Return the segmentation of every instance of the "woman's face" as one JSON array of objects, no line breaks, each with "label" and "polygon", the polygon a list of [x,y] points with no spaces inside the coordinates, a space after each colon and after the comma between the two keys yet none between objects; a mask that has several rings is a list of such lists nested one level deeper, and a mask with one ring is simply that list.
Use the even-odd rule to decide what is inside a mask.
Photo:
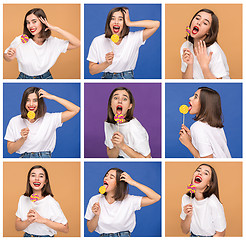
[{"label": "woman's face", "polygon": [[190,27],[191,31],[190,35],[195,39],[199,39],[203,40],[205,38],[209,31],[211,27],[212,21],[212,17],[210,13],[204,12],[199,12],[192,21],[192,22]]},{"label": "woman's face", "polygon": [[29,93],[27,100],[26,99],[26,104],[25,106],[27,111],[31,111],[36,112],[38,108],[38,98],[36,94],[37,93],[31,93],[30,95]]},{"label": "woman's face", "polygon": [[29,182],[31,186],[34,191],[40,191],[44,186],[46,182],[46,178],[45,173],[42,168],[35,168],[37,169],[33,169],[30,174],[29,181]]},{"label": "woman's face", "polygon": [[111,107],[114,114],[121,114],[125,117],[127,113],[128,110],[132,108],[132,103],[131,105],[129,95],[126,90],[118,90],[116,91],[115,91],[112,97],[111,102]]},{"label": "woman's face", "polygon": [[198,167],[196,171],[194,172],[192,182],[196,187],[196,189],[202,192],[210,185],[210,182],[212,174],[211,168],[205,165],[200,165],[202,166]]},{"label": "woman's face", "polygon": [[27,29],[28,29],[31,34],[35,36],[36,35],[37,35],[41,32],[42,28],[42,24],[38,18],[37,16],[32,13],[33,14],[28,15],[26,18]]},{"label": "woman's face", "polygon": [[124,24],[124,17],[122,12],[120,11],[116,12],[115,11],[112,15],[109,25],[111,30],[113,34],[116,34],[120,36],[120,34],[123,28]]},{"label": "woman's face", "polygon": [[104,185],[106,185],[106,192],[115,191],[117,183],[116,180],[116,170],[111,170],[105,175],[104,180]]},{"label": "woman's face", "polygon": [[199,89],[195,92],[194,96],[193,96],[189,98],[190,102],[189,101],[190,106],[189,109],[189,113],[193,115],[193,114],[198,115],[200,111],[201,107],[200,98],[200,94],[201,90]]}]

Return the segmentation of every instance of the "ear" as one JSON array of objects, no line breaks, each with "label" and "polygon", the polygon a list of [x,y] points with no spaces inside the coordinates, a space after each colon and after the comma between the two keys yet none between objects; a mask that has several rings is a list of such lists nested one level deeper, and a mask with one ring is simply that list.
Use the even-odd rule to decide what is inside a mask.
[{"label": "ear", "polygon": [[132,108],[132,104],[131,103],[128,109],[131,109]]}]

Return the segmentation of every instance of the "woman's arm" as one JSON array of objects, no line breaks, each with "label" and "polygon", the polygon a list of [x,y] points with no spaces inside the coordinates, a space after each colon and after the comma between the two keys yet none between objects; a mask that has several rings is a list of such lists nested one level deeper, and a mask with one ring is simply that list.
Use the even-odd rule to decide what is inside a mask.
[{"label": "woman's arm", "polygon": [[97,203],[94,203],[92,207],[92,211],[95,215],[94,216],[91,220],[87,220],[87,225],[89,232],[91,232],[95,231],[96,227],[97,229],[98,223],[98,222],[101,210],[99,202],[95,202]]},{"label": "woman's arm", "polygon": [[142,198],[141,203],[141,207],[143,207],[151,205],[155,203],[160,200],[161,196],[150,188],[142,184],[137,182],[130,177],[130,175],[125,172],[123,172],[120,177],[120,180],[123,181],[124,181],[131,185],[136,187],[141,191],[147,195],[147,196]]},{"label": "woman's arm", "polygon": [[67,49],[70,50],[80,47],[80,40],[72,34],[58,27],[54,26],[50,24],[49,24],[47,20],[42,18],[41,16],[39,19],[41,22],[47,26],[47,29],[51,29],[49,30],[57,32],[60,34],[69,41],[69,44]]},{"label": "woman's arm", "polygon": [[199,151],[196,149],[192,143],[191,138],[190,131],[186,126],[182,124],[182,127],[179,134],[180,135],[179,139],[182,144],[188,148],[188,149],[195,158],[213,158],[213,154],[203,157],[200,157]]},{"label": "woman's arm", "polygon": [[119,151],[120,149],[116,147],[113,147],[111,150],[108,146],[107,149],[107,154],[109,158],[117,158],[119,155]]},{"label": "woman's arm", "polygon": [[120,149],[125,153],[131,158],[151,158],[151,154],[150,153],[146,156],[144,156],[141,154],[135,151],[126,144],[125,144],[124,140],[124,136],[119,132],[115,132],[111,140],[114,146],[115,147]]},{"label": "woman's arm", "polygon": [[147,40],[150,37],[156,32],[160,25],[160,22],[158,21],[149,20],[133,21],[135,22],[131,21],[130,22],[129,11],[126,7],[125,10],[125,15],[124,13],[125,18],[125,22],[128,27],[141,27],[146,28],[143,31],[143,41]]},{"label": "woman's arm", "polygon": [[186,71],[184,72],[182,72],[182,78],[185,79],[193,79],[193,69],[194,57],[192,53],[188,48],[184,48],[183,51],[182,59],[187,65]]},{"label": "woman's arm", "polygon": [[30,224],[34,222],[34,219],[31,220],[30,218],[26,219],[28,220],[22,221],[20,218],[16,217],[15,225],[15,229],[18,231],[22,231],[27,228]]},{"label": "woman's arm", "polygon": [[193,211],[193,209],[192,204],[187,204],[187,205],[183,207],[183,210],[186,215],[185,220],[182,220],[181,218],[181,227],[182,231],[184,234],[188,234],[190,231],[190,227]]},{"label": "woman's arm", "polygon": [[63,123],[69,120],[75,116],[75,115],[79,113],[80,109],[81,108],[71,102],[62,98],[58,97],[54,95],[52,95],[48,93],[42,89],[40,89],[39,92],[39,97],[42,98],[46,98],[52,100],[54,100],[64,106],[67,110],[62,113],[61,122]]},{"label": "woman's arm", "polygon": [[16,49],[14,48],[9,48],[8,52],[3,54],[4,59],[8,62],[9,62],[16,58]]},{"label": "woman's arm", "polygon": [[224,237],[225,235],[226,230],[222,231],[224,232],[218,232],[216,231],[215,235],[212,237]]}]

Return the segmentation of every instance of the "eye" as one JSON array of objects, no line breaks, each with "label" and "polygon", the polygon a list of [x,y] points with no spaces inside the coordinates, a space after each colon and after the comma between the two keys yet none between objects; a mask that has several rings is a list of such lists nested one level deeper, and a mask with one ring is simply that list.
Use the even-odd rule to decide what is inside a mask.
[{"label": "eye", "polygon": [[125,98],[122,100],[126,101],[129,99]]},{"label": "eye", "polygon": [[118,98],[119,97],[114,97],[114,100],[117,100]]}]

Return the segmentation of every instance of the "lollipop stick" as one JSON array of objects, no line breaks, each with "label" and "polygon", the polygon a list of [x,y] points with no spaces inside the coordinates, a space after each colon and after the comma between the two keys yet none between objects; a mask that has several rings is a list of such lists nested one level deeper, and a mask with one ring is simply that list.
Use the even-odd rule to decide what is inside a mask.
[{"label": "lollipop stick", "polygon": [[119,123],[117,123],[118,127],[118,133],[119,131]]},{"label": "lollipop stick", "polygon": [[183,124],[184,126],[185,118],[185,114],[183,114]]}]

